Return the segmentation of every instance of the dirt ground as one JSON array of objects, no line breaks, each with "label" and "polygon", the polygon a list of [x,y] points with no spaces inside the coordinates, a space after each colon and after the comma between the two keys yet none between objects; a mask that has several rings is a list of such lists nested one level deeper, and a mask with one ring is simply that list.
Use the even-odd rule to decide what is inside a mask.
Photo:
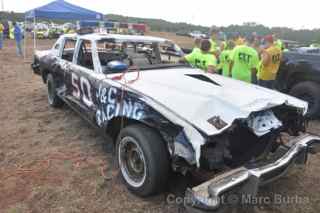
[{"label": "dirt ground", "polygon": [[[185,212],[180,199],[175,202],[167,201],[168,195],[181,196],[186,187],[187,178],[173,177],[167,191],[160,195],[146,199],[142,199],[131,194],[123,185],[113,162],[112,147],[109,140],[102,137],[75,113],[67,107],[58,110],[49,108],[47,103],[46,88],[39,77],[32,74],[30,67],[32,47],[32,43],[28,42],[28,56],[26,60],[15,56],[15,47],[13,41],[5,41],[5,47],[0,53],[0,209],[0,213],[20,213],[28,212],[33,213],[52,212],[56,213],[93,212],[157,212],[170,213]],[[260,195],[267,199],[257,208],[257,212],[269,213],[273,212],[280,213],[290,212],[295,213],[318,213],[320,209],[320,156],[312,156],[306,169],[288,178],[284,178],[262,189]],[[38,48],[43,49],[50,47],[54,41],[39,41]],[[320,122],[312,122],[309,130],[319,133],[320,127]],[[160,33],[160,35],[174,40],[180,38],[173,35]],[[187,41],[177,41],[182,45]],[[280,196],[283,202],[279,202]]]}]

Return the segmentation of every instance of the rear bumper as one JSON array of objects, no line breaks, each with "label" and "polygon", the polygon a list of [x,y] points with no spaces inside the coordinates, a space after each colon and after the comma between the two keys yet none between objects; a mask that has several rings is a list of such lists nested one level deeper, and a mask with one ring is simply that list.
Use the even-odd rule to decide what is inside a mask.
[{"label": "rear bumper", "polygon": [[306,134],[289,141],[288,146],[285,151],[282,148],[282,153],[280,158],[278,157],[270,163],[265,163],[264,165],[256,166],[247,166],[232,170],[216,177],[200,185],[186,191],[186,208],[191,212],[223,212],[226,206],[236,204],[231,201],[239,201],[240,197],[235,197],[235,194],[239,194],[253,197],[257,195],[259,186],[266,184],[273,181],[287,173],[289,170],[298,165],[305,165],[308,158],[308,154],[315,154],[320,152],[320,137]]}]

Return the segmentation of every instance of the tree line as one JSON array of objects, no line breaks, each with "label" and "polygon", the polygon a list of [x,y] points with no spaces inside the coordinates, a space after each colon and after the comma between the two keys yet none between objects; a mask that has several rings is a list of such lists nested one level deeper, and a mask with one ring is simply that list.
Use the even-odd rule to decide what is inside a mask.
[{"label": "tree line", "polygon": [[[264,35],[268,34],[277,33],[280,38],[283,39],[297,41],[301,43],[309,44],[314,43],[320,43],[320,28],[311,30],[306,29],[296,30],[286,27],[274,27],[270,28],[263,25],[252,22],[248,22],[241,25],[231,25],[226,27],[222,27],[222,31],[228,34],[238,32],[244,36],[255,32],[259,35]],[[152,31],[161,31],[179,33],[188,33],[192,31],[200,31],[206,34],[209,30],[209,27],[202,26],[185,23],[175,23],[160,19],[141,18],[135,17],[131,17],[113,14],[110,14],[105,16],[107,20],[122,22],[140,23],[144,23],[148,25]],[[0,18],[4,20],[19,21],[24,21],[24,13],[6,12],[0,12]],[[58,23],[63,23],[63,21],[59,21]]]}]

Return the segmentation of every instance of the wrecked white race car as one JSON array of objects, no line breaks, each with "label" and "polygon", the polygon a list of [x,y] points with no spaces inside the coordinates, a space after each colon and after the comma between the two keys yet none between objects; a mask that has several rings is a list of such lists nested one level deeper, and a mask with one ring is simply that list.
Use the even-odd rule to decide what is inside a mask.
[{"label": "wrecked white race car", "polygon": [[[305,121],[304,116],[307,110],[307,103],[281,93],[227,78],[214,74],[207,74],[198,69],[176,63],[183,54],[180,48],[170,41],[156,37],[89,34],[91,35],[66,35],[61,37],[50,51],[37,51],[32,66],[34,72],[42,76],[43,81],[47,84],[49,104],[53,107],[59,107],[65,102],[104,134],[110,134],[115,141],[116,155],[124,182],[131,191],[140,196],[148,196],[161,191],[167,182],[169,171],[204,174],[207,178],[202,185],[187,190],[187,209],[200,211],[221,211],[227,204],[221,199],[230,192],[255,196],[260,185],[270,182],[281,176],[296,164],[306,164],[308,153],[316,153],[320,138],[305,133]],[[283,136],[291,139],[283,143]]]}]

